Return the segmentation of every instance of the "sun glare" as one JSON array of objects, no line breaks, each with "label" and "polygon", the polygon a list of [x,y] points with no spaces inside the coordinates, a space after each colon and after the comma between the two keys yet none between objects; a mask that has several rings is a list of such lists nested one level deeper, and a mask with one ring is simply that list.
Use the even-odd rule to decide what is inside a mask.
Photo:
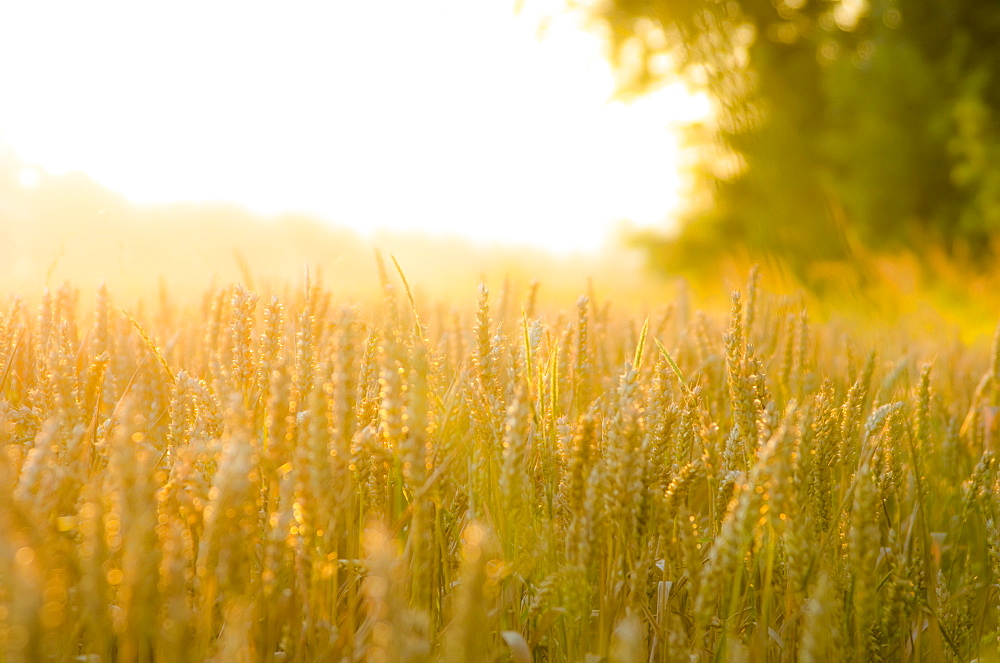
[{"label": "sun glare", "polygon": [[37,168],[33,167],[26,167],[21,170],[18,179],[20,186],[26,189],[34,189],[40,184],[41,174]]},{"label": "sun glare", "polygon": [[519,14],[507,3],[454,0],[379,2],[207,3],[49,2],[9,3],[0,9],[0,85],[8,102],[0,106],[0,135],[26,160],[52,172],[79,170],[135,201],[229,200],[266,214],[301,210],[368,233],[377,229],[418,230],[466,236],[476,240],[527,243],[562,251],[598,248],[616,223],[665,224],[682,204],[686,179],[676,126],[706,116],[708,104],[678,83],[631,104],[612,100],[614,79],[598,36],[584,31],[577,16],[554,12],[540,32],[540,9],[531,3]]}]

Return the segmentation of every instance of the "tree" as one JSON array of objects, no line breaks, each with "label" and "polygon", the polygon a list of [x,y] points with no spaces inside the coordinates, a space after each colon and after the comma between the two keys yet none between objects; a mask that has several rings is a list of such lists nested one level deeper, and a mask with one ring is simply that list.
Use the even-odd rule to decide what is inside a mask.
[{"label": "tree", "polygon": [[675,74],[702,86],[713,96],[719,113],[713,136],[725,156],[705,162],[702,181],[713,188],[715,205],[686,219],[676,238],[646,238],[653,253],[674,255],[738,245],[755,254],[775,253],[805,277],[815,261],[849,259],[859,248],[878,250],[902,248],[921,252],[929,245],[984,261],[998,251],[989,241],[1000,227],[1000,5],[989,0],[611,0],[594,11],[608,28],[616,66],[628,71],[631,91],[647,90],[663,78],[656,59],[670,58]]}]

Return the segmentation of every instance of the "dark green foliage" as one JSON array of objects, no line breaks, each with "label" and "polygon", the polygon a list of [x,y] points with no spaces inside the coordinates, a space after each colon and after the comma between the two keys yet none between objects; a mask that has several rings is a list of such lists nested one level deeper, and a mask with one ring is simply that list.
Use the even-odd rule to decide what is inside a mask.
[{"label": "dark green foliage", "polygon": [[[856,261],[860,252],[906,249],[923,255],[932,246],[951,256],[983,263],[996,252],[989,239],[1000,227],[1000,31],[1000,4],[982,0],[868,0],[851,12],[852,3],[809,0],[740,0],[728,1],[616,0],[601,5],[598,15],[610,29],[619,66],[633,69],[631,89],[641,92],[658,82],[651,61],[658,52],[669,51],[680,75],[705,86],[717,102],[720,117],[710,139],[738,160],[719,158],[717,148],[702,167],[702,183],[714,192],[714,206],[693,213],[674,238],[647,237],[643,240],[657,258],[676,267],[684,255],[702,263],[708,250],[717,255],[745,249],[756,256],[775,254],[803,277],[820,261]],[[644,55],[639,66],[625,56],[639,46]]]}]

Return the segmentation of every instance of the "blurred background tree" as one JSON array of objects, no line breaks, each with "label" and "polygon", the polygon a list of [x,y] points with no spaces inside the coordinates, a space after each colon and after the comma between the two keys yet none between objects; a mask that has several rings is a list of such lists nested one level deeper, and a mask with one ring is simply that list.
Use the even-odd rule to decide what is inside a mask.
[{"label": "blurred background tree", "polygon": [[691,212],[674,235],[648,234],[640,239],[660,265],[673,269],[745,251],[754,259],[776,257],[809,283],[829,263],[863,263],[862,256],[877,252],[907,250],[925,258],[929,252],[984,266],[1000,249],[992,240],[1000,226],[1000,1],[991,0],[608,0],[591,10],[609,32],[614,62],[623,76],[623,92],[641,94],[674,75],[704,88],[716,103],[713,124],[691,138],[703,148],[698,181],[711,192],[711,203]]}]

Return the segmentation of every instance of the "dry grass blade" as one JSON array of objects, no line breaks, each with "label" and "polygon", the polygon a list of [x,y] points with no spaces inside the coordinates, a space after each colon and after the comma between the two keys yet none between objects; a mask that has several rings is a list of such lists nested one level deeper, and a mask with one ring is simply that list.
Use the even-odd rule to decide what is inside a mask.
[{"label": "dry grass blade", "polygon": [[524,638],[520,633],[513,631],[501,631],[501,637],[511,650],[511,657],[515,663],[531,663],[533,659],[527,643]]},{"label": "dry grass blade", "polygon": [[649,328],[649,317],[647,316],[642,327],[635,351],[632,364],[638,370],[641,365],[643,359],[646,340]]},{"label": "dry grass blade", "polygon": [[691,390],[681,370],[663,344],[659,340],[654,337],[654,341],[673,372],[677,378],[681,387],[685,390],[686,393],[690,394]]},{"label": "dry grass blade", "polygon": [[4,390],[13,365],[15,356],[20,346],[23,330],[23,328],[18,328],[14,341],[11,345],[3,374],[0,377],[0,393]]},{"label": "dry grass blade", "polygon": [[404,290],[407,296],[407,298],[415,315],[416,315],[416,305],[409,284],[401,267],[394,255],[390,254],[390,257],[397,272],[404,286]]},{"label": "dry grass blade", "polygon": [[176,382],[175,377],[166,360],[162,355],[160,351],[149,336],[138,322],[126,311],[122,307],[121,311],[140,335],[147,347],[153,354],[162,368],[169,378],[172,383]]}]

